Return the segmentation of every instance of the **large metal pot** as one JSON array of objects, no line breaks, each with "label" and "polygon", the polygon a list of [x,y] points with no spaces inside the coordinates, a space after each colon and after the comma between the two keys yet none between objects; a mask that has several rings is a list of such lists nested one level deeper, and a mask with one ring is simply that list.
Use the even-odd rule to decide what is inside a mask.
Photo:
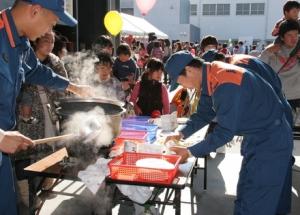
[{"label": "large metal pot", "polygon": [[92,110],[96,107],[98,107],[102,108],[105,114],[105,115],[109,117],[111,122],[111,127],[115,138],[120,133],[122,116],[125,112],[125,109],[121,106],[123,106],[123,103],[118,101],[100,98],[87,99],[77,98],[63,98],[65,99],[60,99],[58,103],[58,107],[56,110],[57,116],[58,114],[60,121],[60,125],[72,115],[77,112],[87,112]]}]

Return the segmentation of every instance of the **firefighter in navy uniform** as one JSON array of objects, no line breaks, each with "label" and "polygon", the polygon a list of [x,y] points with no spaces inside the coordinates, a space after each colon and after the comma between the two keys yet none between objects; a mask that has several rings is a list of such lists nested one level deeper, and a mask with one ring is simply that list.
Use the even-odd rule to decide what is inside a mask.
[{"label": "firefighter in navy uniform", "polygon": [[285,107],[285,111],[286,117],[288,121],[291,125],[292,128],[293,126],[293,118],[292,109],[285,96],[283,92],[282,85],[281,81],[278,75],[269,65],[262,61],[258,58],[248,55],[241,54],[237,54],[230,56],[224,56],[223,60],[220,60],[220,57],[217,57],[221,54],[214,50],[211,50],[201,57],[206,61],[204,62],[222,61],[226,62],[230,64],[236,65],[256,74],[260,76],[271,85],[277,95]]},{"label": "firefighter in navy uniform", "polygon": [[237,190],[237,195],[234,212],[235,215],[276,215],[280,202],[280,197],[282,192],[285,187],[286,179],[290,170],[290,162],[292,155],[293,146],[292,131],[289,123],[286,118],[285,112],[285,108],[273,89],[262,77],[246,69],[221,62],[204,63],[201,59],[194,58],[189,52],[177,52],[167,61],[166,68],[174,86],[176,82],[184,87],[192,89],[197,88],[201,93],[200,104],[198,105],[197,112],[191,116],[185,128],[181,130],[178,136],[174,136],[175,139],[188,137],[209,123],[215,118],[217,119],[217,124],[212,133],[209,134],[206,139],[195,145],[187,148],[179,147],[173,147],[172,150],[183,157],[183,161],[191,154],[196,157],[201,157],[232,140],[235,135],[243,136],[243,142],[241,148],[241,153],[243,158]]},{"label": "firefighter in navy uniform", "polygon": [[[294,123],[293,118],[292,109],[285,96],[283,92],[282,85],[281,81],[278,75],[269,65],[262,61],[258,58],[248,55],[240,54],[237,54],[227,57],[224,60],[228,63],[247,69],[247,70],[256,74],[263,78],[267,83],[271,85],[284,107],[286,119],[287,119],[292,129]],[[292,182],[292,167],[296,159],[292,156],[290,162],[290,164],[282,191],[279,203],[277,210],[277,214],[289,214],[291,211],[291,202],[292,194],[291,196]],[[218,53],[212,50],[202,57],[206,62],[212,62],[217,60]]]},{"label": "firefighter in navy uniform", "polygon": [[37,59],[30,45],[29,40],[33,41],[47,32],[60,20],[67,25],[73,26],[77,24],[76,20],[64,11],[65,0],[16,0],[14,6],[1,12],[0,17],[0,199],[0,215],[17,215],[16,194],[12,170],[9,154],[15,153],[20,150],[25,150],[33,145],[32,140],[17,132],[13,132],[16,124],[16,117],[15,113],[16,107],[16,97],[18,96],[20,89],[22,83],[36,84],[59,90],[67,90],[81,96],[88,96],[92,95],[91,88],[87,86],[75,85],[64,78],[55,74],[51,69],[41,64]]}]

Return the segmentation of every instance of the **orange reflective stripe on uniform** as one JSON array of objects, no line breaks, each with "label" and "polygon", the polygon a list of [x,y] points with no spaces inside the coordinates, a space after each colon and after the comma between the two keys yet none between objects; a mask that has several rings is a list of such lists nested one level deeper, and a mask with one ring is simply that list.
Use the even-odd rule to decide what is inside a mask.
[{"label": "orange reflective stripe on uniform", "polygon": [[4,26],[4,23],[1,17],[2,13],[2,11],[0,11],[0,28],[1,30]]},{"label": "orange reflective stripe on uniform", "polygon": [[209,65],[207,65],[207,80],[208,92],[210,96],[214,93],[215,89],[220,85],[226,83],[231,83],[237,85],[241,85],[242,80],[243,76],[245,70],[239,67],[221,62],[214,62]]},{"label": "orange reflective stripe on uniform", "polygon": [[2,20],[3,23],[4,21],[4,26],[7,33],[10,44],[12,48],[15,48],[15,44],[12,33],[9,23],[7,18],[6,13],[4,10],[3,12],[1,12],[3,22]]},{"label": "orange reflective stripe on uniform", "polygon": [[1,18],[0,19],[0,29],[4,28],[4,24]]}]

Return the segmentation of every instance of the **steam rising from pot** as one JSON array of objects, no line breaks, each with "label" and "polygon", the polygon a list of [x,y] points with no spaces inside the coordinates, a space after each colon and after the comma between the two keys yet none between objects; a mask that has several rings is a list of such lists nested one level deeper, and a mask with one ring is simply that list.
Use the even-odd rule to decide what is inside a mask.
[{"label": "steam rising from pot", "polygon": [[63,126],[64,133],[70,133],[75,134],[75,138],[76,137],[83,142],[82,143],[88,144],[92,144],[96,147],[99,148],[103,146],[107,146],[110,145],[113,138],[113,131],[111,127],[111,120],[104,112],[100,107],[95,107],[94,109],[88,112],[78,112],[72,115],[66,122]]}]

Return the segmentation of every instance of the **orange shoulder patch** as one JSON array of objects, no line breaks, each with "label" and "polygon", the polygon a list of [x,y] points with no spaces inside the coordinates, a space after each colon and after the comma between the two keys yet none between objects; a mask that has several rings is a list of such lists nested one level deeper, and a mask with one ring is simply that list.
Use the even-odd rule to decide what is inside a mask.
[{"label": "orange shoulder patch", "polygon": [[245,70],[242,68],[229,64],[216,61],[207,66],[207,78],[208,92],[210,96],[213,94],[217,87],[221,85],[221,84],[230,83],[237,85],[241,85],[242,80]]},{"label": "orange shoulder patch", "polygon": [[4,23],[2,19],[0,17],[0,29],[4,28]]},{"label": "orange shoulder patch", "polygon": [[9,24],[7,16],[5,11],[3,11],[2,14],[1,13],[4,23],[4,24],[8,37],[11,47],[15,48],[16,47],[12,32]]}]

